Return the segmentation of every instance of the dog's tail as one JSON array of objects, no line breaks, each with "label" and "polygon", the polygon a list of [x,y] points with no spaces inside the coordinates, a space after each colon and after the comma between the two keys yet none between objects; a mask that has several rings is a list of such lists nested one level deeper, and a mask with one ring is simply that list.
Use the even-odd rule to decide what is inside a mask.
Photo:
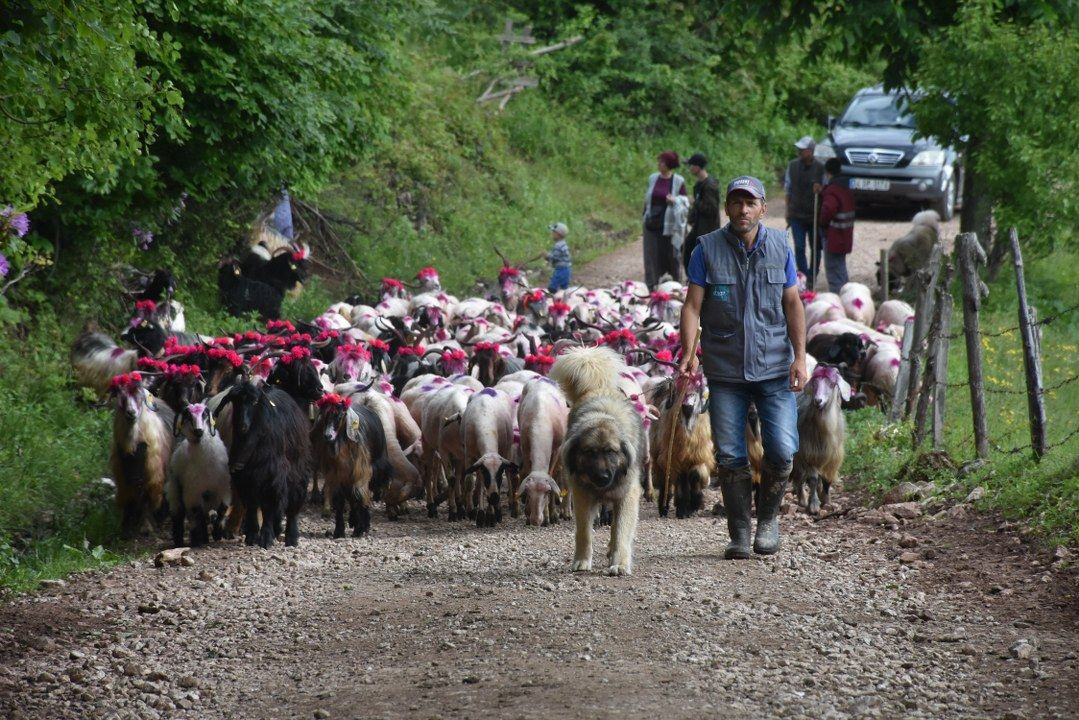
[{"label": "dog's tail", "polygon": [[916,226],[924,226],[929,228],[939,235],[940,225],[940,216],[936,211],[931,209],[918,212],[912,220],[912,224]]},{"label": "dog's tail", "polygon": [[627,369],[624,359],[612,349],[605,347],[571,348],[556,361],[550,373],[551,379],[558,383],[567,397],[571,406],[577,404],[592,395],[609,395],[620,394],[618,383],[619,373]]}]

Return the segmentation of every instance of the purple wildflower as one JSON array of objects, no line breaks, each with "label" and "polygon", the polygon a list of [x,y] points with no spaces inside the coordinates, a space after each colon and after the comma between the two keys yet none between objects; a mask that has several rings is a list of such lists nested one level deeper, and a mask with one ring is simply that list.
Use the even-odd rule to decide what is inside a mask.
[{"label": "purple wildflower", "polygon": [[19,212],[15,212],[13,207],[9,205],[0,210],[0,216],[6,219],[7,226],[15,233],[16,237],[22,238],[29,231],[29,220],[26,213]]},{"label": "purple wildflower", "polygon": [[6,257],[0,252],[0,277],[5,277],[9,274],[10,270],[10,264]]},{"label": "purple wildflower", "polygon": [[139,248],[144,251],[148,250],[154,239],[152,231],[140,227],[136,227],[132,229],[132,234]]}]

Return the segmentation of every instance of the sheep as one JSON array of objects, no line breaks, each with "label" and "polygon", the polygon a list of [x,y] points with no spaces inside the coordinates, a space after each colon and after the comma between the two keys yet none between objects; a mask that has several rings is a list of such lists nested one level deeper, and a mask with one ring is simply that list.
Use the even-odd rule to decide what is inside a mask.
[{"label": "sheep", "polygon": [[[215,413],[221,413],[225,407],[231,407],[232,444],[229,455],[230,470],[235,492],[246,511],[244,521],[245,543],[249,545],[259,544],[264,549],[270,547],[275,539],[275,528],[284,513],[286,519],[285,542],[287,546],[297,546],[299,537],[298,515],[306,497],[308,482],[315,474],[309,435],[309,422],[299,407],[284,390],[241,379],[227,393],[218,405]],[[262,522],[260,527],[257,510],[262,510]]]},{"label": "sheep", "polygon": [[884,302],[880,305],[873,319],[872,326],[879,331],[886,332],[886,328],[895,325],[902,327],[907,319],[914,316],[914,308],[909,304],[899,299],[892,299]]},{"label": "sheep", "polygon": [[806,306],[805,313],[806,325],[807,329],[819,323],[834,320],[840,320],[847,317],[842,305],[818,298]]},{"label": "sheep", "polygon": [[659,419],[649,427],[651,466],[654,476],[660,483],[659,512],[664,518],[668,515],[671,498],[667,493],[666,479],[669,475],[673,483],[676,515],[679,519],[690,517],[702,507],[704,490],[715,467],[715,461],[710,422],[705,406],[706,385],[702,369],[687,378],[680,377],[659,387],[654,396],[654,402],[660,409]]},{"label": "sheep", "polygon": [[462,490],[464,463],[459,417],[463,413],[472,390],[452,383],[441,386],[433,391],[431,396],[423,405],[421,421],[422,449],[420,469],[424,476],[428,514],[432,518],[437,516],[439,472],[448,466],[451,472],[448,497],[449,504],[448,519],[452,521],[462,519],[465,515],[467,502]]},{"label": "sheep", "polygon": [[479,477],[476,488],[474,501],[486,500],[486,507],[481,511],[481,502],[477,502],[476,522],[478,527],[491,526],[501,521],[500,493],[504,478],[509,473],[512,488],[514,476],[520,468],[508,459],[512,453],[514,406],[512,399],[508,393],[498,388],[486,388],[470,397],[464,411],[460,416],[461,434],[464,444],[464,456],[469,465],[465,471],[465,475],[476,473]]},{"label": "sheep", "polygon": [[167,499],[172,518],[173,544],[177,548],[184,545],[184,518],[190,518],[193,524],[190,535],[191,547],[208,543],[207,519],[213,511],[212,531],[214,540],[221,540],[223,533],[222,526],[227,506],[231,503],[231,481],[228,463],[228,452],[216,429],[209,406],[202,403],[190,403],[176,415],[172,435],[183,437],[175,446],[168,466]]},{"label": "sheep", "polygon": [[522,480],[513,495],[512,506],[515,516],[519,497],[525,498],[525,516],[527,524],[537,526],[557,522],[553,506],[561,504],[561,490],[555,478],[561,444],[565,434],[568,415],[568,404],[560,388],[547,377],[531,381],[524,386],[517,412],[520,430],[521,474]]},{"label": "sheep", "polygon": [[841,302],[847,317],[868,326],[872,323],[875,313],[875,306],[868,286],[855,282],[848,282],[841,287],[840,292]]},{"label": "sheep", "polygon": [[148,507],[156,516],[164,509],[164,493],[167,470],[172,449],[172,436],[169,430],[173,421],[173,412],[164,405],[158,405],[143,385],[141,373],[133,372],[113,377],[109,390],[115,402],[113,422],[113,437],[110,455],[110,468],[116,487],[116,502],[122,515],[121,530],[123,538],[131,538],[142,523]]},{"label": "sheep", "polygon": [[[797,399],[798,413],[799,449],[795,455],[793,464],[794,492],[799,504],[805,506],[810,514],[817,515],[822,504],[829,503],[831,486],[838,482],[840,469],[843,463],[846,425],[841,406],[843,400],[850,400],[852,390],[835,367],[820,364],[815,370],[804,391]],[[808,483],[808,499],[804,492]]]},{"label": "sheep", "polygon": [[901,362],[901,351],[898,346],[891,344],[870,348],[865,365],[865,369],[862,375],[862,390],[874,396],[870,398],[873,404],[879,403],[881,394],[887,398],[893,396]]},{"label": "sheep", "polygon": [[325,492],[333,507],[335,522],[333,537],[340,538],[345,536],[344,505],[349,504],[349,525],[353,531],[353,537],[361,537],[370,530],[371,485],[387,480],[391,470],[386,454],[386,440],[381,422],[376,413],[364,405],[353,406],[351,399],[328,393],[317,401],[318,415],[311,432],[311,442],[319,470],[325,479]]},{"label": "sheep", "polygon": [[121,348],[107,336],[99,332],[84,330],[75,341],[70,352],[70,357],[77,383],[81,385],[91,388],[100,399],[109,392],[112,378],[134,371],[139,356],[136,351]]}]

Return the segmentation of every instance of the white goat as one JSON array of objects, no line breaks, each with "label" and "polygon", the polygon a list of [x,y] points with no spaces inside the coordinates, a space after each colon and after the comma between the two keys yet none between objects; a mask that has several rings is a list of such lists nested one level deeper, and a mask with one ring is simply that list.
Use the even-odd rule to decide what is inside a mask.
[{"label": "white goat", "polygon": [[[818,515],[822,503],[828,503],[832,484],[837,483],[844,456],[846,425],[841,406],[842,400],[850,400],[851,388],[834,366],[818,365],[797,401],[798,413],[799,449],[794,458],[793,469],[794,491],[799,504],[805,505],[810,514]],[[806,483],[809,487],[808,501],[804,493]]]},{"label": "white goat", "polygon": [[184,545],[184,518],[190,518],[192,525],[190,536],[191,546],[205,545],[209,538],[207,522],[212,512],[213,540],[220,540],[223,534],[222,526],[226,509],[231,502],[231,481],[228,463],[228,452],[215,426],[209,406],[201,403],[194,403],[186,406],[176,417],[173,434],[183,438],[173,450],[169,465],[166,492],[173,525],[173,543],[177,548]]}]

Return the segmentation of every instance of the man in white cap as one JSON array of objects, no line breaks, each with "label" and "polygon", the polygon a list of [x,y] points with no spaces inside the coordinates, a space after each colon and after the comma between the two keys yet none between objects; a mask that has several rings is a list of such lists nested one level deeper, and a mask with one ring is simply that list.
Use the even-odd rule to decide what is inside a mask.
[{"label": "man in white cap", "polygon": [[784,188],[786,195],[786,220],[791,229],[795,244],[795,259],[798,270],[806,276],[809,288],[813,287],[814,274],[819,266],[821,244],[819,240],[817,246],[817,257],[807,262],[806,245],[813,242],[811,235],[814,223],[814,196],[821,191],[824,178],[824,165],[813,157],[815,144],[811,136],[803,136],[794,144],[799,156],[792,160],[788,166],[784,181]]}]

